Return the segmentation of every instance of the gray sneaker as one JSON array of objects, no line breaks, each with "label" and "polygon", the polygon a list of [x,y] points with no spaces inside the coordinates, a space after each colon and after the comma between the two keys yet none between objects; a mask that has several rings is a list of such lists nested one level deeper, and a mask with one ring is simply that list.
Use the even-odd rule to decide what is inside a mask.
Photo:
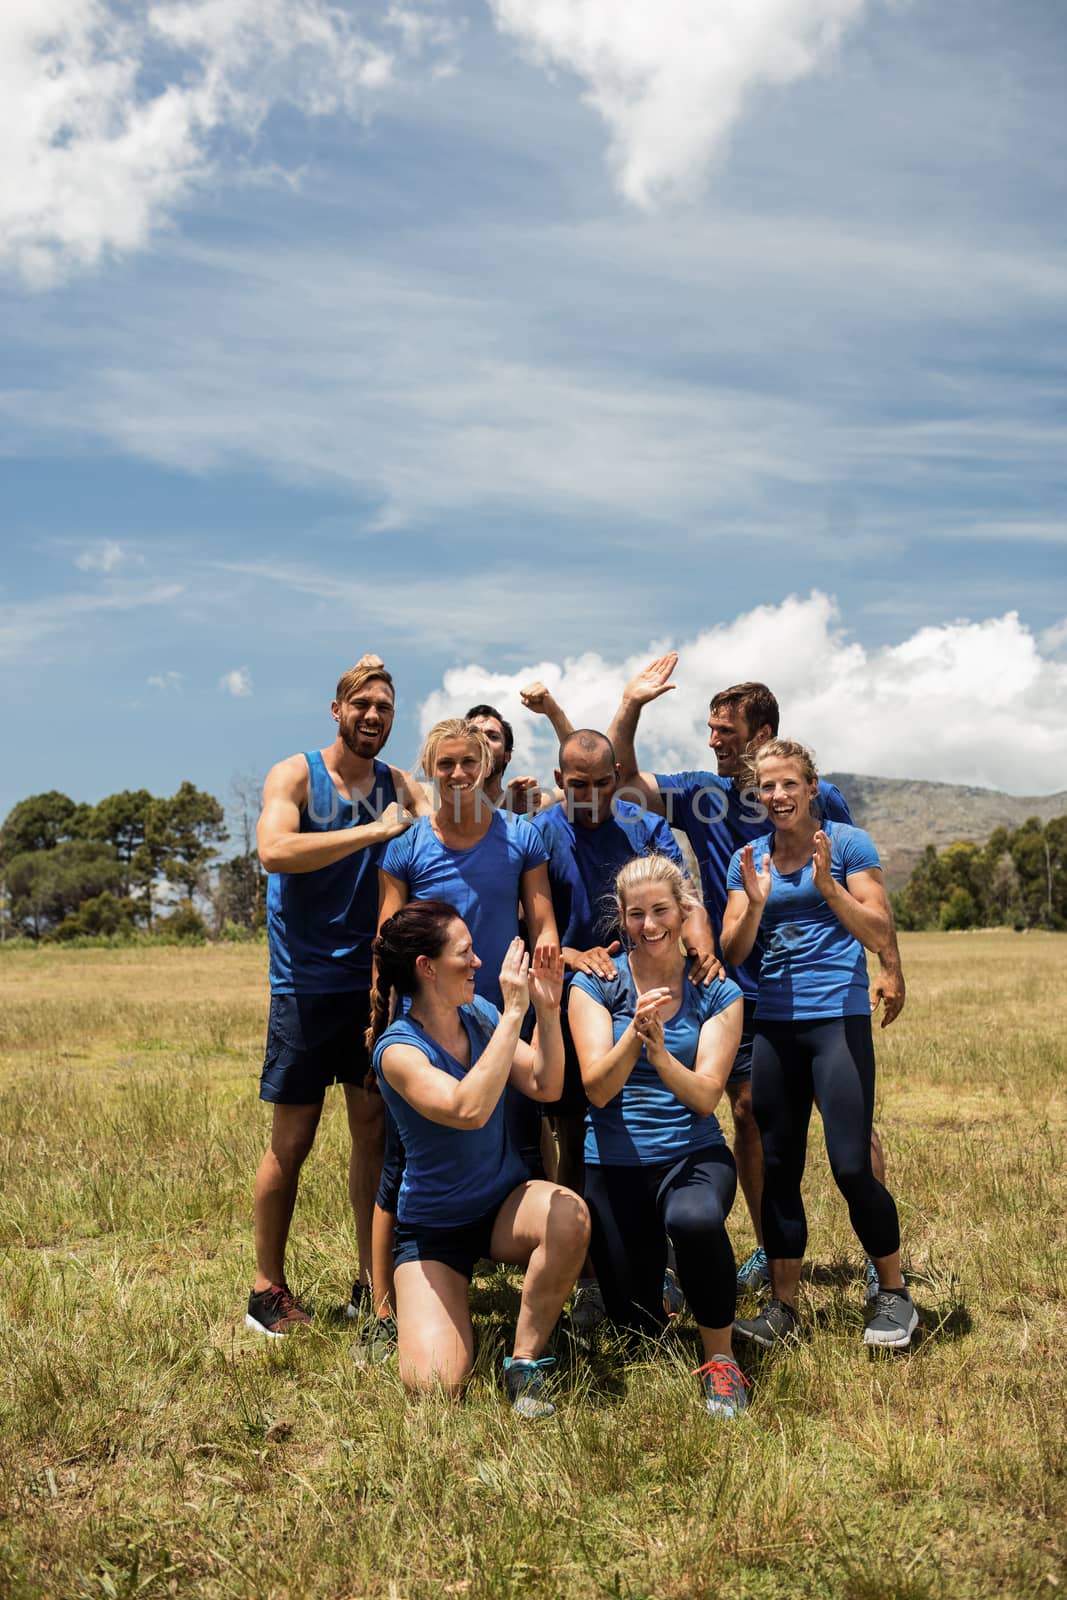
[{"label": "gray sneaker", "polygon": [[606,1312],[599,1284],[594,1280],[579,1283],[573,1296],[570,1317],[572,1328],[583,1334],[589,1334],[605,1320]]},{"label": "gray sneaker", "polygon": [[760,1314],[755,1319],[734,1321],[734,1333],[741,1338],[768,1349],[796,1335],[798,1328],[798,1314],[786,1303],[778,1299],[771,1299]]},{"label": "gray sneaker", "polygon": [[880,1288],[873,1303],[873,1315],[864,1330],[864,1341],[867,1345],[902,1348],[907,1347],[918,1324],[918,1316],[907,1288],[886,1290]]},{"label": "gray sneaker", "polygon": [[394,1318],[374,1318],[366,1327],[361,1338],[356,1340],[351,1349],[351,1358],[358,1366],[383,1365],[394,1357],[397,1351],[397,1328]]},{"label": "gray sneaker", "polygon": [[507,1357],[504,1361],[504,1375],[505,1387],[513,1413],[526,1420],[542,1420],[555,1414],[555,1407],[543,1394],[547,1371],[555,1365],[555,1357],[543,1357],[537,1360]]}]

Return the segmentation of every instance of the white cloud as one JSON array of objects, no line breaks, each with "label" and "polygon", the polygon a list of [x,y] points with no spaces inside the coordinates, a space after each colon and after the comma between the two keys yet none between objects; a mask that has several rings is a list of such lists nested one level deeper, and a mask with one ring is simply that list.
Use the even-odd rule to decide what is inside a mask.
[{"label": "white cloud", "polygon": [[218,689],[237,698],[250,697],[253,693],[253,683],[248,666],[242,666],[231,670],[221,676],[218,682]]},{"label": "white cloud", "polygon": [[106,574],[110,573],[124,561],[125,555],[122,546],[113,540],[107,539],[85,549],[75,559],[75,565],[82,571]]},{"label": "white cloud", "polygon": [[0,9],[0,162],[6,178],[0,194],[0,265],[9,264],[31,285],[44,286],[109,254],[141,249],[193,190],[219,171],[218,136],[224,132],[246,141],[255,138],[272,107],[288,103],[310,116],[332,114],[365,115],[375,96],[394,82],[399,64],[447,42],[448,25],[416,4],[392,4],[382,12],[374,39],[359,31],[346,11],[323,0],[162,0],[135,9],[107,0],[7,0]]},{"label": "white cloud", "polygon": [[476,699],[496,704],[516,727],[515,769],[546,775],[554,765],[554,743],[545,723],[522,710],[517,690],[533,677],[543,678],[576,724],[606,728],[626,679],[653,656],[673,647],[680,651],[676,690],[644,709],[637,752],[645,769],[715,768],[707,744],[706,716],[710,694],[732,683],[754,678],[768,682],[781,701],[782,733],[813,746],[821,769],[982,785],[1020,794],[1040,794],[1067,788],[1067,665],[1048,658],[1045,640],[1038,641],[1014,612],[979,622],[962,620],[920,629],[897,644],[869,650],[850,637],[831,596],[818,592],[762,606],[689,639],[650,638],[640,651],[623,661],[609,661],[592,652],[561,662],[537,660],[511,674],[493,673],[473,664],[450,671],[420,709],[421,732],[442,716],[460,713]]},{"label": "white cloud", "polygon": [[76,627],[84,617],[107,611],[130,612],[153,606],[169,606],[183,595],[183,585],[174,583],[146,585],[115,584],[103,593],[58,594],[47,598],[0,606],[0,660],[28,661],[37,657],[41,641],[48,636]]},{"label": "white cloud", "polygon": [[846,27],[860,16],[866,0],[488,0],[499,27],[531,48],[537,59],[572,70],[589,85],[586,97],[610,128],[612,162],[621,191],[631,202],[648,207],[665,191],[692,190],[723,147],[751,92],[762,85],[784,85],[807,75],[831,58]]},{"label": "white cloud", "polygon": [[171,691],[181,694],[183,684],[185,680],[185,674],[175,670],[168,670],[161,673],[150,675],[146,681],[148,686],[164,692]]}]

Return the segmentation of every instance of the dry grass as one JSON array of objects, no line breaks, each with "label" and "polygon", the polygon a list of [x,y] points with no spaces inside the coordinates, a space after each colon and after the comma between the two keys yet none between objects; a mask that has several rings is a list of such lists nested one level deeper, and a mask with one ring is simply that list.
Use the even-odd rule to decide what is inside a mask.
[{"label": "dry grass", "polygon": [[[561,1412],[552,1423],[523,1429],[502,1406],[491,1373],[515,1296],[505,1273],[477,1280],[474,1295],[483,1353],[466,1405],[408,1404],[392,1371],[355,1368],[347,1330],[323,1322],[303,1338],[267,1349],[241,1326],[250,1270],[250,1184],[267,1123],[255,1096],[266,1004],[262,949],[8,952],[0,955],[0,1270],[5,1360],[0,1378],[0,1593],[15,1596],[422,1597],[765,1596],[932,1597],[1053,1596],[1063,1579],[1063,1132],[1067,939],[997,934],[910,936],[904,946],[912,997],[902,1020],[880,1038],[880,1115],[923,1332],[911,1356],[872,1356],[863,1348],[859,1254],[820,1151],[813,1149],[808,1186],[814,1264],[806,1293],[808,1339],[794,1351],[752,1368],[752,1410],[737,1426],[710,1423],[687,1371],[693,1347],[686,1329],[624,1368],[607,1342],[590,1357],[561,1347]],[[291,1277],[323,1306],[342,1299],[352,1270],[341,1107],[333,1106],[305,1175],[294,1234]],[[735,1212],[738,1256],[750,1248],[747,1220]]]}]

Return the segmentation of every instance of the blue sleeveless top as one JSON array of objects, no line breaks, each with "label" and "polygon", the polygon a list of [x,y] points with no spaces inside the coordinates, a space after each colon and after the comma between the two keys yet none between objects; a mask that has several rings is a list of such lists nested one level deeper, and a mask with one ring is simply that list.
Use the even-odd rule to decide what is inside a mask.
[{"label": "blue sleeveless top", "polygon": [[[362,849],[326,867],[303,873],[271,873],[267,882],[267,926],[270,954],[270,982],[272,993],[340,993],[371,988],[371,946],[376,930],[378,910],[378,868],[385,846],[381,844]],[[308,802],[300,817],[300,833],[333,831],[374,822],[397,797],[389,764],[374,760],[375,785],[368,796],[353,803],[338,792],[318,750],[305,753],[309,776]]]}]

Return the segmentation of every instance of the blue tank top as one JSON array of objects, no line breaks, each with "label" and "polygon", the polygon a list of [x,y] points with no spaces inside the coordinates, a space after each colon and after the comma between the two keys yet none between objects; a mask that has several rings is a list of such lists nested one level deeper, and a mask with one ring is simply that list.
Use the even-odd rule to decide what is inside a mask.
[{"label": "blue tank top", "polygon": [[[376,930],[378,910],[378,868],[385,846],[380,844],[364,848],[328,866],[305,873],[271,873],[267,882],[267,925],[270,955],[270,982],[272,993],[340,993],[371,988],[371,946]],[[390,766],[374,760],[375,785],[367,797],[353,803],[338,792],[318,750],[305,753],[309,777],[308,800],[300,819],[300,833],[333,831],[374,822],[397,797]]]}]

